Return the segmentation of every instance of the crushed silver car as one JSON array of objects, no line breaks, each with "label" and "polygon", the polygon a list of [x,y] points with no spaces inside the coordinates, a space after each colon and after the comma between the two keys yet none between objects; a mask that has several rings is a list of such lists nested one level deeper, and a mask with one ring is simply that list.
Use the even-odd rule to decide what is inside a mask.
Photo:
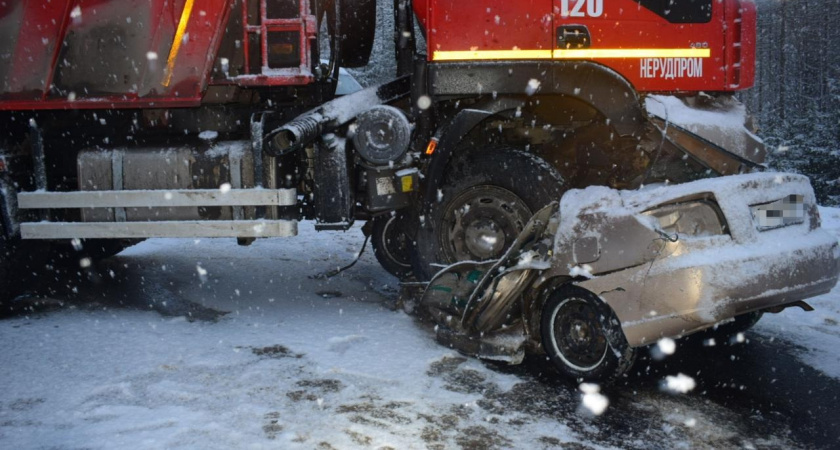
[{"label": "crushed silver car", "polygon": [[625,373],[632,365],[637,349],[665,338],[679,338],[730,320],[743,329],[754,324],[762,312],[778,312],[792,305],[810,309],[803,299],[829,292],[838,281],[840,250],[837,238],[822,230],[812,187],[805,176],[780,173],[759,173],[721,177],[668,186],[652,186],[629,192],[600,187],[568,191],[561,200],[536,213],[508,252],[500,260],[458,263],[441,270],[427,286],[418,307],[436,323],[438,340],[472,356],[521,363],[526,351],[544,352],[561,373],[577,379],[611,382]]}]

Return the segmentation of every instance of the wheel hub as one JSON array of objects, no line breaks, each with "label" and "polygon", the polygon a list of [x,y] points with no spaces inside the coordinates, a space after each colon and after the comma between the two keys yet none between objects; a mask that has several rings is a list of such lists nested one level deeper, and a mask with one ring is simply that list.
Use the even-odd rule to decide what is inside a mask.
[{"label": "wheel hub", "polygon": [[495,186],[477,186],[466,190],[448,204],[443,217],[444,222],[441,228],[441,245],[448,262],[471,260],[479,261],[500,258],[522,230],[532,214],[525,202],[515,194],[505,189]]},{"label": "wheel hub", "polygon": [[588,325],[584,322],[577,320],[572,325],[570,332],[570,339],[574,344],[584,346],[587,344],[590,339],[590,331]]},{"label": "wheel hub", "polygon": [[597,365],[602,358],[607,349],[607,341],[598,324],[598,315],[596,311],[582,300],[573,298],[562,305],[558,311],[554,323],[554,333],[558,350],[567,361],[577,367],[584,369]]},{"label": "wheel hub", "polygon": [[465,243],[469,252],[479,256],[483,259],[487,259],[502,252],[506,247],[506,240],[504,231],[500,225],[492,219],[483,219],[468,223],[465,233],[466,238]]}]

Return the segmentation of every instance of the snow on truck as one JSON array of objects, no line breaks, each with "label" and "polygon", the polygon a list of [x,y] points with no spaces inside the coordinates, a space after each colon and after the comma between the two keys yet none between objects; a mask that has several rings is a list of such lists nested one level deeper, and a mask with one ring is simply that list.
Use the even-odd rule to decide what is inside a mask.
[{"label": "snow on truck", "polygon": [[[548,354],[562,372],[578,377],[609,377],[626,369],[631,350],[663,336],[676,336],[708,327],[721,320],[779,310],[830,289],[837,282],[837,242],[823,237],[811,187],[802,177],[763,177],[707,185],[693,180],[762,171],[765,153],[734,93],[753,85],[756,17],[753,0],[535,0],[511,1],[394,0],[394,34],[397,75],[389,82],[354,92],[339,89],[341,69],[367,66],[374,46],[375,0],[13,0],[0,3],[0,290],[11,298],[24,274],[60,258],[85,262],[110,255],[137,240],[152,237],[235,237],[244,245],[256,238],[296,235],[299,220],[314,220],[317,230],[346,230],[361,219],[384,268],[403,280],[430,280],[440,267],[467,261],[471,271],[444,270],[430,283],[422,304],[457,348],[479,355],[521,353],[527,342]],[[742,303],[736,289],[710,291],[694,271],[669,284],[663,268],[655,284],[665,290],[696,289],[679,308],[665,311],[667,326],[657,327],[645,314],[677,293],[659,292],[646,302],[618,276],[645,284],[639,268],[661,254],[647,248],[653,238],[677,253],[762,241],[785,226],[812,240],[775,252],[775,268],[793,273],[771,296],[751,287]],[[722,294],[730,306],[692,320],[689,302],[711,300]],[[676,184],[632,204],[630,191],[657,183]],[[573,215],[533,214],[561,198]],[[679,236],[713,236],[714,243],[678,245]],[[541,276],[505,271],[502,261]],[[550,235],[557,245],[533,246]],[[638,215],[656,219],[640,229]],[[597,185],[614,192],[575,190]],[[577,228],[567,217],[576,217],[589,227]],[[420,31],[426,52],[417,50]],[[748,225],[759,218],[772,225]],[[715,195],[738,196],[742,203]],[[704,258],[697,265],[715,266]]]}]

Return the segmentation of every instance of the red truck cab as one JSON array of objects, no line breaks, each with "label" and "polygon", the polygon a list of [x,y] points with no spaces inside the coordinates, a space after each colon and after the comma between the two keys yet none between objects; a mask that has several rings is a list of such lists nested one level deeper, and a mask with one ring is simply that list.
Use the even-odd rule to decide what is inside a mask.
[{"label": "red truck cab", "polygon": [[641,92],[732,91],[750,88],[754,82],[756,8],[752,0],[706,0],[684,1],[656,0],[542,0],[463,2],[452,0],[418,0],[414,2],[415,12],[424,28],[428,44],[429,63],[504,61],[593,61],[615,70]]}]

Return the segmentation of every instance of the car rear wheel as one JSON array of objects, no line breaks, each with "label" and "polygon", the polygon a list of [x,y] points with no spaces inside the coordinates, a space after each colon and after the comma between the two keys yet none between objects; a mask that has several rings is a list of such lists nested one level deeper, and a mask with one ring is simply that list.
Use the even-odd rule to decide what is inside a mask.
[{"label": "car rear wheel", "polygon": [[543,306],[541,320],[541,339],[543,347],[551,362],[562,375],[578,380],[608,383],[615,381],[630,369],[635,359],[636,351],[630,347],[621,329],[620,322],[608,305],[594,294],[579,287],[566,285],[552,292]]}]

